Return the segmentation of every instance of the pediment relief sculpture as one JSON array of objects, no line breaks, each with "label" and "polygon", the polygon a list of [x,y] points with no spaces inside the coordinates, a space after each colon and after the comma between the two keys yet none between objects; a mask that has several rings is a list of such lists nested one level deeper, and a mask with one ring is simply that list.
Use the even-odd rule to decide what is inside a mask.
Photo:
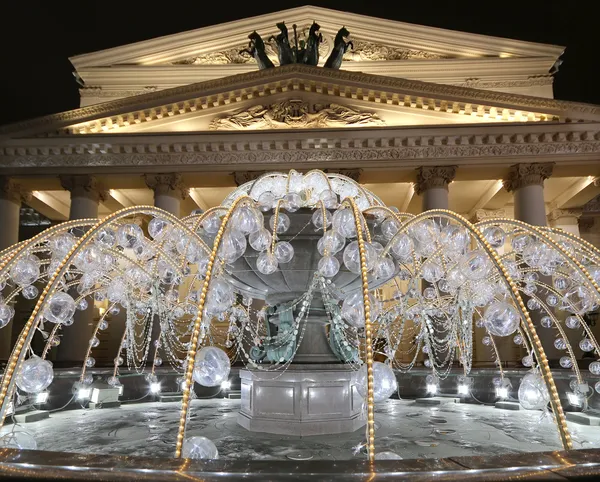
[{"label": "pediment relief sculpture", "polygon": [[336,127],[371,126],[380,126],[386,124],[376,113],[358,110],[350,107],[335,103],[325,104],[310,103],[302,101],[288,100],[267,105],[256,105],[229,115],[216,118],[211,122],[210,130],[235,130],[282,129],[291,128],[298,129]]},{"label": "pediment relief sculpture", "polygon": [[430,52],[399,47],[393,47],[362,40],[353,40],[353,49],[345,52],[343,59],[345,61],[387,61],[417,59],[438,59],[449,58],[446,56]]}]

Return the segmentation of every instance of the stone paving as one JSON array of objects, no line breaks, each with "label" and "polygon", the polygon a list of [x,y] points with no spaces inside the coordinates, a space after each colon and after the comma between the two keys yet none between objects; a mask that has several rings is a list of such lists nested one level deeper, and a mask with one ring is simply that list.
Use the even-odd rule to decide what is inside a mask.
[{"label": "stone paving", "polygon": [[[449,404],[436,407],[416,406],[414,401],[390,400],[376,407],[376,451],[396,451],[403,459],[482,455],[492,455],[561,449],[552,417],[537,411],[509,411],[487,406],[468,404]],[[180,402],[162,403],[155,402],[124,405],[117,409],[89,410],[76,410],[52,413],[49,419],[18,426],[7,424],[0,431],[0,435],[13,429],[29,431],[35,437],[40,450],[109,454],[169,457],[173,455],[179,417]],[[330,459],[341,460],[364,456],[364,449],[359,448],[365,437],[365,430],[361,429],[353,433],[321,436],[297,437],[248,432],[236,423],[240,400],[212,399],[193,401],[187,435],[203,435],[213,440],[219,450],[220,458],[245,460],[254,459],[270,460],[283,459]],[[576,448],[600,448],[600,428],[568,423]]]}]

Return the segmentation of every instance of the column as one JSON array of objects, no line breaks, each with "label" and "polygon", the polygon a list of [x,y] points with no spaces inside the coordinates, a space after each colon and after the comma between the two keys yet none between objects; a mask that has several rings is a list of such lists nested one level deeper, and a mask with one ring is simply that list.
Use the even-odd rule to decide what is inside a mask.
[{"label": "column", "polygon": [[584,211],[581,209],[555,209],[549,213],[548,218],[551,226],[562,229],[567,232],[580,237],[579,219]]},{"label": "column", "polygon": [[[62,330],[62,337],[57,356],[57,360],[69,365],[78,365],[84,360],[88,345],[94,329],[94,301],[88,297],[88,308],[82,311],[76,310],[73,325],[66,327]],[[106,200],[106,193],[94,177],[89,175],[61,175],[60,180],[63,188],[70,191],[71,199],[69,219],[98,219],[99,200]],[[75,291],[70,294],[77,299],[78,293]]]},{"label": "column", "polygon": [[543,187],[543,182],[552,175],[554,163],[535,163],[533,164],[517,164],[512,166],[507,177],[504,181],[504,186],[507,191],[512,192],[514,196],[515,218],[535,226],[546,226],[547,223]]},{"label": "column", "polygon": [[[19,229],[21,202],[26,201],[30,195],[24,191],[20,185],[16,183],[10,178],[2,176],[0,180],[0,251],[4,250],[19,241]],[[14,319],[10,323],[0,330],[0,360],[6,360],[9,358],[12,346],[13,325],[21,320]]]},{"label": "column", "polygon": [[164,210],[180,218],[181,201],[185,199],[188,195],[188,190],[185,186],[179,173],[168,173],[166,174],[148,174],[144,175],[147,186],[154,191],[154,206]]},{"label": "column", "polygon": [[[535,163],[531,164],[518,164],[511,166],[508,176],[504,181],[504,186],[507,191],[514,193],[514,213],[515,219],[523,221],[534,226],[547,226],[547,221],[543,187],[544,181],[552,175],[554,163]],[[535,311],[529,313],[536,327],[537,332],[547,357],[555,365],[557,360],[565,354],[554,347],[554,341],[558,333],[553,329],[545,328],[540,326],[541,312]],[[552,283],[551,278],[541,278],[542,281],[548,284]],[[526,303],[528,298],[522,295]],[[557,316],[562,315],[558,311]]]},{"label": "column", "polygon": [[421,167],[417,169],[417,180],[415,184],[415,190],[416,194],[422,196],[422,211],[426,211],[434,209],[449,209],[448,188],[449,183],[453,181],[456,173],[457,166],[434,166],[432,167]]}]

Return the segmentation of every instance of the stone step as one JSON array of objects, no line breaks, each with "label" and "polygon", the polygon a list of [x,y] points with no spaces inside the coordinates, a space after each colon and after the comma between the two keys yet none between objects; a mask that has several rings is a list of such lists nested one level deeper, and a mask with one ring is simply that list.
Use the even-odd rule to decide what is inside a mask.
[{"label": "stone step", "polygon": [[172,402],[181,401],[183,397],[183,394],[179,392],[165,392],[160,394],[158,398],[160,403],[161,402]]},{"label": "stone step", "polygon": [[233,390],[235,391],[230,391],[228,394],[228,399],[241,399],[241,391],[237,391]]},{"label": "stone step", "polygon": [[118,408],[122,405],[120,401],[108,401],[106,402],[90,402],[88,406],[90,410],[91,409],[101,409]]},{"label": "stone step", "polygon": [[457,397],[430,397],[426,398],[419,398],[415,399],[415,405],[422,405],[431,406],[448,404],[459,403],[461,402],[461,399]]},{"label": "stone step", "polygon": [[565,413],[567,421],[583,425],[596,426],[600,426],[600,417],[591,415],[581,412],[567,412]]},{"label": "stone step", "polygon": [[35,410],[13,415],[16,423],[30,423],[49,418],[49,411],[43,410]]},{"label": "stone step", "polygon": [[495,404],[495,408],[507,410],[517,411],[521,410],[521,406],[518,402],[504,401],[497,401]]}]

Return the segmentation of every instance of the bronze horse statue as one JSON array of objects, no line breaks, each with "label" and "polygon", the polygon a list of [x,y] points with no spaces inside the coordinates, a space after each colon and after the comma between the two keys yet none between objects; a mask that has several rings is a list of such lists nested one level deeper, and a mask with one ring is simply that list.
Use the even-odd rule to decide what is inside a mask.
[{"label": "bronze horse statue", "polygon": [[324,65],[324,67],[336,69],[339,69],[342,63],[343,56],[349,47],[354,48],[353,43],[345,40],[351,33],[343,26],[338,32],[335,38],[334,45],[332,51]]},{"label": "bronze horse statue", "polygon": [[244,53],[248,53],[256,60],[260,70],[274,67],[274,65],[267,55],[265,50],[265,46],[264,42],[259,34],[255,31],[248,35],[248,37],[250,40],[248,48],[240,51],[240,54]]},{"label": "bronze horse statue", "polygon": [[314,21],[310,28],[308,38],[304,49],[302,55],[300,63],[316,66],[319,60],[319,45],[323,40],[323,35],[319,32],[320,26]]},{"label": "bronze horse statue", "polygon": [[275,40],[278,48],[278,56],[280,65],[284,65],[296,63],[296,52],[292,48],[289,41],[287,25],[286,27],[285,22],[281,22],[276,24],[280,31],[279,35],[270,37],[269,41]]}]

